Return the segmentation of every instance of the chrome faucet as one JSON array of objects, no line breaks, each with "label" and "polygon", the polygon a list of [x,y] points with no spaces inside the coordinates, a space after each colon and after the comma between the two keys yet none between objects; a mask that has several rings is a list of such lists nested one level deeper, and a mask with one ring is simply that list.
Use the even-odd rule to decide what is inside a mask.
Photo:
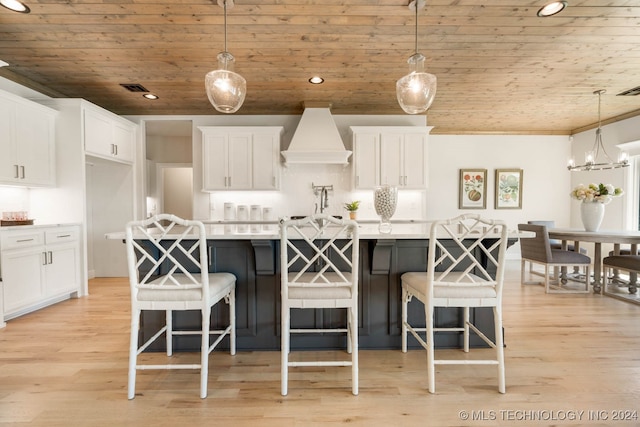
[{"label": "chrome faucet", "polygon": [[315,196],[319,196],[319,203],[316,203],[316,214],[319,206],[320,214],[324,213],[329,206],[329,191],[333,191],[333,185],[327,185],[317,186],[312,183],[312,187]]},{"label": "chrome faucet", "polygon": [[325,209],[329,207],[329,204],[328,191],[326,187],[323,187],[321,192],[320,203],[320,209],[321,213],[323,213]]}]

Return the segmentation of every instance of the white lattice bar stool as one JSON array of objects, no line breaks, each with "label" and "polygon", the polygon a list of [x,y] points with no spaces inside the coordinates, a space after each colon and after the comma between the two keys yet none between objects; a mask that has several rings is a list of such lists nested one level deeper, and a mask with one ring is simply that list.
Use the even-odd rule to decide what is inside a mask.
[{"label": "white lattice bar stool", "polygon": [[[508,238],[506,224],[502,221],[485,219],[477,215],[469,214],[446,220],[434,221],[430,229],[426,272],[408,272],[401,275],[402,289],[402,351],[407,352],[407,332],[411,334],[427,351],[429,393],[435,393],[435,364],[464,364],[497,365],[499,393],[506,393],[502,325],[502,293],[504,277],[504,261]],[[469,340],[471,330],[496,351],[493,359],[468,358],[462,359],[436,359],[434,348],[435,332],[448,332],[463,333],[463,352],[469,352]],[[470,308],[489,307],[493,309],[495,340],[491,340],[470,321]],[[434,312],[436,307],[457,307],[463,310],[462,326],[457,327],[434,327]],[[424,305],[426,327],[413,327],[408,320],[408,304],[415,298]],[[421,333],[426,333],[424,339]]]},{"label": "white lattice bar stool", "polygon": [[[322,214],[295,220],[281,221],[281,239],[281,394],[288,395],[288,371],[290,367],[313,366],[352,366],[352,394],[358,395],[358,278],[359,248],[358,227],[355,221],[338,219]],[[347,333],[347,352],[352,354],[349,360],[290,361],[291,334],[300,334],[313,333]],[[323,328],[291,329],[291,309],[318,309],[320,308],[342,308],[347,310],[346,328]]]},{"label": "white lattice bar stool", "polygon": [[[135,395],[136,370],[153,369],[200,369],[200,397],[204,399],[207,395],[208,365],[209,355],[225,336],[229,336],[230,353],[235,354],[236,349],[235,320],[235,296],[236,278],[233,274],[224,272],[208,273],[208,254],[205,228],[202,222],[182,219],[173,215],[161,214],[145,220],[129,222],[126,227],[126,243],[131,293],[131,327],[128,382],[128,398],[133,399]],[[201,335],[200,364],[137,364],[137,356],[165,333],[167,357],[173,354],[172,335]],[[160,310],[166,312],[166,324],[143,344],[139,345],[140,316],[143,310]],[[202,330],[188,331],[173,330],[172,310],[201,310]],[[210,319],[212,307],[223,300],[228,305],[229,325],[221,330],[210,330]],[[216,336],[215,340],[211,343],[210,335]]]}]

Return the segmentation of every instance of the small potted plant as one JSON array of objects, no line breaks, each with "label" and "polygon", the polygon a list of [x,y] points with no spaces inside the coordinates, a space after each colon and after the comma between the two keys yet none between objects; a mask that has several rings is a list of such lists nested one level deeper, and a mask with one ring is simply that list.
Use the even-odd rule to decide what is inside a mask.
[{"label": "small potted plant", "polygon": [[349,211],[349,215],[350,219],[355,220],[357,216],[357,211],[359,207],[360,201],[353,201],[349,203],[345,203],[345,206],[344,204],[346,210]]}]

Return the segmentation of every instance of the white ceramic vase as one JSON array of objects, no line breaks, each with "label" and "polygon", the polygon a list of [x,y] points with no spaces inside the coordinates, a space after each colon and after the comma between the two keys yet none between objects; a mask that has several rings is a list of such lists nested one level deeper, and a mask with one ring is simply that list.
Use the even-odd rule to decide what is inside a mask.
[{"label": "white ceramic vase", "polygon": [[581,219],[584,227],[586,231],[593,232],[598,231],[603,219],[605,211],[605,206],[603,203],[595,202],[582,202],[580,206],[581,214]]}]

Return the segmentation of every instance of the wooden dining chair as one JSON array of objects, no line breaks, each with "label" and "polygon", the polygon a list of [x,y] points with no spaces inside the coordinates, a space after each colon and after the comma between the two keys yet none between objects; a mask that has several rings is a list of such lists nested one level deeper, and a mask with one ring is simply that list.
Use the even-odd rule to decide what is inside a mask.
[{"label": "wooden dining chair", "polygon": [[[604,287],[603,292],[607,293],[610,292],[608,288],[612,286],[627,286],[629,294],[637,294],[637,278],[640,271],[640,255],[611,255],[604,258],[602,263],[604,275]],[[626,272],[627,276],[626,280],[619,276],[620,271]]]},{"label": "wooden dining chair", "polygon": [[[521,257],[521,285],[536,284],[543,284],[546,293],[585,293],[589,292],[591,258],[586,255],[572,251],[551,248],[547,227],[543,225],[525,224],[518,224],[519,231],[531,232],[535,233],[535,237],[525,238],[520,239]],[[579,276],[575,281],[580,281],[583,285],[577,289],[571,286],[572,280],[561,277],[560,272],[562,267],[572,267],[577,266],[584,270],[584,274]],[[526,280],[526,262],[542,265],[544,267],[543,282]]]},{"label": "wooden dining chair", "polygon": [[[526,223],[528,224],[539,225],[543,225],[548,228],[546,229],[555,228],[555,221],[551,220],[531,220]],[[570,243],[568,243],[564,249],[570,251],[576,251],[576,247],[578,252],[584,255],[587,255],[587,251],[584,247],[580,247]],[[551,249],[563,250],[562,241],[557,239],[551,239],[550,237],[549,241]],[[537,272],[534,268],[535,263],[529,263],[529,273],[543,276],[543,273]],[[577,275],[579,274],[578,267],[574,267],[574,274]]]}]

